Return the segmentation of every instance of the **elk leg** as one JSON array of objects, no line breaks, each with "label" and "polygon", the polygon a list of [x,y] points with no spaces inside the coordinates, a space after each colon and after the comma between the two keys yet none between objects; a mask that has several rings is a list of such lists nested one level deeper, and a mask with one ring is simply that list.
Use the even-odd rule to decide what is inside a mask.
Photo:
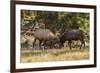
[{"label": "elk leg", "polygon": [[50,43],[46,43],[49,41],[45,41],[44,40],[43,45],[46,50],[46,48],[50,48],[50,44],[52,43],[48,42]]},{"label": "elk leg", "polygon": [[85,43],[82,39],[80,48],[81,50],[83,43],[85,48]]},{"label": "elk leg", "polygon": [[43,44],[44,48],[48,47],[47,46],[46,41],[44,41]]},{"label": "elk leg", "polygon": [[68,42],[70,49],[72,49],[71,45],[71,41],[68,41]]},{"label": "elk leg", "polygon": [[82,47],[83,42],[81,40],[80,50]]},{"label": "elk leg", "polygon": [[33,48],[36,41],[36,38],[33,42]]},{"label": "elk leg", "polygon": [[41,46],[42,40],[40,40],[39,43],[39,47],[42,48]]},{"label": "elk leg", "polygon": [[85,41],[83,41],[84,46],[85,48]]},{"label": "elk leg", "polygon": [[80,49],[82,48],[82,41],[79,42],[81,42]]},{"label": "elk leg", "polygon": [[59,45],[59,49],[60,48],[64,47],[63,43],[60,43]]},{"label": "elk leg", "polygon": [[82,41],[83,45],[84,43],[84,49],[85,47],[85,41]]}]

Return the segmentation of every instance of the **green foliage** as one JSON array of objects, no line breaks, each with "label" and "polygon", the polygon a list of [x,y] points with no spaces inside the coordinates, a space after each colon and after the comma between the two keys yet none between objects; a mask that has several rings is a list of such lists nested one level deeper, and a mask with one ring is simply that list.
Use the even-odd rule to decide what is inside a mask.
[{"label": "green foliage", "polygon": [[[73,26],[78,26],[81,30],[82,28],[85,32],[89,32],[89,13],[83,13],[69,12],[61,12],[47,11],[40,11],[26,10],[21,10],[21,23],[23,24],[24,22],[24,26],[27,25],[26,28],[30,27],[31,25],[37,23],[35,22],[40,23],[41,23],[45,24],[45,28],[48,28],[55,31],[60,30],[72,29],[70,28]],[[28,21],[28,23],[25,22]],[[23,25],[22,28],[24,28]]]}]

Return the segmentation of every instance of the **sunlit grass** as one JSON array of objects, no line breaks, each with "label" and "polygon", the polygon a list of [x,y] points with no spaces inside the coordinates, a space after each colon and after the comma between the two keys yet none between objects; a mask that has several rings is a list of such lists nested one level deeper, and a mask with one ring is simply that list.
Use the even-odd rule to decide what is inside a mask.
[{"label": "sunlit grass", "polygon": [[80,60],[89,59],[89,49],[88,48],[84,48],[80,50],[79,48],[74,48],[71,50],[68,48],[64,48],[60,49],[53,49],[39,50],[27,49],[21,50],[21,62],[24,63],[38,62],[42,62],[55,61],[63,61],[76,60]]}]

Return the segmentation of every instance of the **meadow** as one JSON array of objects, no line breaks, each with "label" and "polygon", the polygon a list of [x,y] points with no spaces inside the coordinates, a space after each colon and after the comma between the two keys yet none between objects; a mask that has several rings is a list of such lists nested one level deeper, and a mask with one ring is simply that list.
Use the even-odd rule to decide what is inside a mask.
[{"label": "meadow", "polygon": [[46,50],[36,49],[38,50],[34,49],[36,50],[32,49],[22,48],[21,51],[21,63],[25,63],[38,62],[42,62],[57,61],[69,61],[74,60],[72,61],[79,60],[84,60],[89,59],[89,49],[87,48],[82,48],[81,50],[78,48],[72,48],[72,50],[71,50],[67,47],[63,47],[65,48],[58,49],[52,48],[54,49],[44,49]]}]

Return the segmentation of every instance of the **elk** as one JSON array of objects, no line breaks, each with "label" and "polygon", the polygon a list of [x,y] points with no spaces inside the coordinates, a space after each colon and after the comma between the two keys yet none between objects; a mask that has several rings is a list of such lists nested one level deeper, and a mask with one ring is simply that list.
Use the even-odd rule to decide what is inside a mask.
[{"label": "elk", "polygon": [[59,37],[60,41],[61,48],[63,46],[66,41],[68,41],[68,43],[71,50],[72,48],[72,46],[71,45],[73,40],[76,41],[80,40],[81,43],[80,48],[81,50],[83,43],[85,47],[84,35],[82,31],[78,29],[72,29],[67,31],[66,31]]},{"label": "elk", "polygon": [[[54,45],[57,41],[58,39],[58,38],[54,33],[53,35],[53,31],[52,33],[49,29],[37,29],[34,33],[34,37],[35,39],[33,43],[33,48],[37,39],[38,41],[39,39],[39,45],[40,49],[43,42],[44,47],[47,43],[45,42],[50,41],[49,45]],[[56,42],[54,43],[51,41],[55,40]],[[50,46],[50,47],[51,47],[52,46]]]}]

